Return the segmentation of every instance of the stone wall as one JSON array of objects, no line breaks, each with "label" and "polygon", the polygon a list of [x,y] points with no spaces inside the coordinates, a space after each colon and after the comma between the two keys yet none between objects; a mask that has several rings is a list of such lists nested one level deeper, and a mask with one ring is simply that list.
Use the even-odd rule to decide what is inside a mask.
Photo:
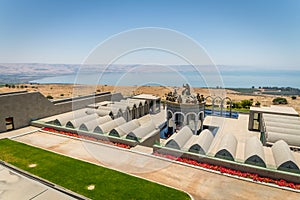
[{"label": "stone wall", "polygon": [[13,118],[14,129],[24,127],[29,125],[31,121],[50,116],[59,114],[86,107],[88,105],[93,103],[97,103],[103,101],[120,100],[124,97],[119,93],[112,94],[108,92],[92,95],[80,97],[72,99],[72,98],[66,100],[60,101],[55,101],[51,102],[44,96],[38,92],[25,92],[21,93],[12,93],[4,94],[0,95],[0,132],[6,132],[6,126],[5,119],[9,117]]}]

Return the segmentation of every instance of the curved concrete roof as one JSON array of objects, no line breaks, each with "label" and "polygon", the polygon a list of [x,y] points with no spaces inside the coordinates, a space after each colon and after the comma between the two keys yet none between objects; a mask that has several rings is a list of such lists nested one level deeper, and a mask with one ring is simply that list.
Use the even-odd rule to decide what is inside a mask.
[{"label": "curved concrete roof", "polygon": [[138,141],[138,140],[143,138],[149,134],[156,130],[155,124],[151,121],[147,123],[130,132],[131,133],[127,134],[126,138],[129,139]]},{"label": "curved concrete roof", "polygon": [[108,133],[113,129],[118,126],[122,125],[122,124],[126,123],[125,119],[122,117],[115,119],[111,121],[105,123],[101,125],[96,126],[93,132],[95,133],[99,133],[103,134],[104,133]]},{"label": "curved concrete roof", "polygon": [[99,106],[97,110],[105,110],[112,111],[113,114],[115,118],[117,118],[123,115],[121,114],[123,113],[121,108],[108,106]]},{"label": "curved concrete roof", "polygon": [[263,146],[259,139],[258,138],[254,136],[254,137],[247,138],[245,145],[245,149],[244,156],[245,163],[259,166],[266,167]]},{"label": "curved concrete roof", "polygon": [[266,128],[267,132],[275,132],[285,134],[296,135],[300,136],[300,129],[293,129],[287,128],[275,127],[271,127],[267,126]]},{"label": "curved concrete roof", "polygon": [[[296,115],[297,113],[297,116],[293,115],[294,116],[288,115],[283,115],[273,114],[263,113],[263,117],[265,118],[276,119],[286,119],[293,120],[297,120],[299,121],[300,119],[299,114],[292,108],[295,112]],[[277,107],[279,108],[283,108],[285,107],[279,106]],[[285,108],[287,108],[286,106]]]},{"label": "curved concrete roof", "polygon": [[[189,148],[195,144],[196,144],[199,137],[200,136],[196,135],[193,134],[184,145],[181,149],[187,151],[189,151]],[[190,151],[193,152],[195,151]],[[194,152],[197,153],[199,152]]]},{"label": "curved concrete roof", "polygon": [[132,98],[137,99],[146,99],[149,100],[147,99],[152,100],[157,100],[161,98],[150,94],[139,94],[141,95],[137,95]]},{"label": "curved concrete roof", "polygon": [[295,159],[287,143],[282,140],[280,140],[275,143],[274,144],[272,147],[273,156],[278,170],[297,172],[300,172],[299,170],[299,166],[296,164]]},{"label": "curved concrete roof", "polygon": [[122,112],[123,113],[128,110],[129,112],[130,110],[130,108],[125,104],[111,104],[107,106],[110,107],[114,109],[120,109]]},{"label": "curved concrete roof", "polygon": [[277,115],[263,114],[263,123],[266,134],[266,141],[269,143],[274,143],[279,140],[283,140],[292,146],[300,146],[300,118],[296,116],[285,116]]},{"label": "curved concrete roof", "polygon": [[274,143],[280,140],[284,140],[287,143],[292,146],[298,146],[299,148],[300,144],[300,135],[294,135],[281,133],[273,132],[267,132],[266,137],[267,142],[272,143]]},{"label": "curved concrete roof", "polygon": [[89,121],[85,122],[84,123],[80,125],[79,130],[88,131],[92,131],[99,125],[103,124],[107,122],[112,121],[112,118],[111,117],[107,115],[107,116],[100,117],[94,120]]},{"label": "curved concrete roof", "polygon": [[71,112],[60,115],[52,122],[54,125],[61,126],[65,126],[68,121],[78,118],[85,116],[87,116],[86,111],[86,109],[80,109],[82,110],[78,110]]},{"label": "curved concrete roof", "polygon": [[96,113],[96,110],[98,110],[93,108],[89,108],[87,109],[86,110],[86,114],[89,114],[87,115],[92,114]]},{"label": "curved concrete roof", "polygon": [[138,100],[141,105],[144,106],[146,106],[144,105],[148,102],[146,100],[140,99],[131,99],[131,101],[135,101]]},{"label": "curved concrete roof", "polygon": [[115,128],[110,131],[109,135],[117,137],[121,137],[128,134],[129,133],[134,130],[137,129],[140,125],[139,121],[135,119],[135,120],[130,121],[119,126]]},{"label": "curved concrete roof", "polygon": [[86,112],[87,114],[91,114],[95,113],[99,116],[101,117],[104,116],[108,115],[113,117],[114,115],[112,111],[110,110],[105,110],[91,109],[87,109]]},{"label": "curved concrete roof", "polygon": [[170,148],[174,148],[180,150],[185,144],[193,135],[192,131],[191,130],[188,126],[184,126],[179,132],[175,133],[166,141],[166,145],[165,146]]},{"label": "curved concrete roof", "polygon": [[124,105],[130,108],[131,111],[134,107],[138,107],[137,106],[135,103],[126,101],[127,100],[122,100],[119,102],[114,102],[115,105],[119,105],[123,106],[121,105],[125,106]]},{"label": "curved concrete roof", "polygon": [[216,155],[215,153],[215,157],[222,158],[222,159],[226,159],[234,161],[235,153],[236,155],[237,140],[234,135],[230,134],[225,134],[219,144],[219,145]]},{"label": "curved concrete roof", "polygon": [[82,123],[93,120],[97,119],[99,116],[95,113],[93,114],[92,114],[79,118],[68,121],[65,126],[69,128],[73,128],[74,129],[79,127]]},{"label": "curved concrete roof", "polygon": [[277,122],[282,123],[295,124],[299,124],[300,120],[299,117],[288,116],[278,115],[269,115],[263,114],[263,118],[265,122]]},{"label": "curved concrete roof", "polygon": [[147,100],[137,99],[125,99],[127,100],[122,100],[119,102],[123,102],[127,104],[128,103],[132,103],[136,104],[137,108],[139,105],[144,106],[144,105],[146,101]]},{"label": "curved concrete roof", "polygon": [[265,126],[270,127],[279,127],[284,128],[295,129],[300,130],[300,122],[299,120],[299,124],[295,123],[290,124],[290,123],[275,122],[269,121],[265,121]]},{"label": "curved concrete roof", "polygon": [[214,137],[210,130],[206,129],[202,131],[199,136],[197,135],[193,135],[189,140],[184,146],[184,148],[191,152],[203,154],[206,154],[214,138]]}]

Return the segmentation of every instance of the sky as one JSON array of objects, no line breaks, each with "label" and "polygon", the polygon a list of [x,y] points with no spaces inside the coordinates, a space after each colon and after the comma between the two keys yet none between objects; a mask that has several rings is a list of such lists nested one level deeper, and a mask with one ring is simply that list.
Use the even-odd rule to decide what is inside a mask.
[{"label": "sky", "polygon": [[56,63],[73,64],[82,63],[92,50],[100,43],[111,36],[130,29],[146,27],[158,27],[172,29],[188,36],[195,40],[203,47],[214,62],[219,65],[248,66],[253,66],[274,69],[300,69],[300,0],[209,0],[205,1],[199,0],[163,0],[153,0],[149,1],[137,0],[30,0],[23,1],[9,0],[0,0],[0,63]]}]

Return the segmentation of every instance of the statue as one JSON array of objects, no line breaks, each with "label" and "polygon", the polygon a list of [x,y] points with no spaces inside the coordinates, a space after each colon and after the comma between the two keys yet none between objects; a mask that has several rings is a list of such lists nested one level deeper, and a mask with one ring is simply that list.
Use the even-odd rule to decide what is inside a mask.
[{"label": "statue", "polygon": [[184,85],[183,83],[183,86],[184,90],[182,91],[182,95],[191,95],[190,91],[190,87],[189,84]]},{"label": "statue", "polygon": [[205,99],[203,95],[201,95],[201,99],[200,97],[201,102],[205,102]]},{"label": "statue", "polygon": [[177,91],[175,87],[174,92],[174,96],[177,96]]},{"label": "statue", "polygon": [[178,104],[179,103],[182,103],[182,99],[180,94],[177,99]]},{"label": "statue", "polygon": [[199,93],[198,92],[196,97],[199,103],[201,103],[201,98]]}]

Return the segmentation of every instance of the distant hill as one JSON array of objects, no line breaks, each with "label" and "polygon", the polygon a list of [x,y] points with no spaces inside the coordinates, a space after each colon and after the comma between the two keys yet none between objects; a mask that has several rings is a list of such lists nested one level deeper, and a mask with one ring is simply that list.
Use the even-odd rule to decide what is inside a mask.
[{"label": "distant hill", "polygon": [[[13,83],[27,83],[30,81],[48,77],[66,75],[70,75],[75,74],[80,71],[80,73],[97,73],[105,71],[106,72],[126,72],[130,71],[139,72],[168,72],[172,71],[185,72],[196,71],[195,66],[189,65],[171,65],[170,64],[171,68],[167,67],[163,67],[160,65],[127,64],[129,65],[114,64],[108,66],[104,64],[94,64],[96,65],[88,64],[55,64],[33,63],[0,63],[0,84]],[[211,67],[207,66],[199,66],[199,69],[204,72],[208,72],[211,71]]]},{"label": "distant hill", "polygon": [[74,73],[78,70],[78,65],[55,64],[51,64],[29,63],[1,63],[0,66],[0,83],[25,83],[29,81],[45,77],[61,75],[73,74]]}]

